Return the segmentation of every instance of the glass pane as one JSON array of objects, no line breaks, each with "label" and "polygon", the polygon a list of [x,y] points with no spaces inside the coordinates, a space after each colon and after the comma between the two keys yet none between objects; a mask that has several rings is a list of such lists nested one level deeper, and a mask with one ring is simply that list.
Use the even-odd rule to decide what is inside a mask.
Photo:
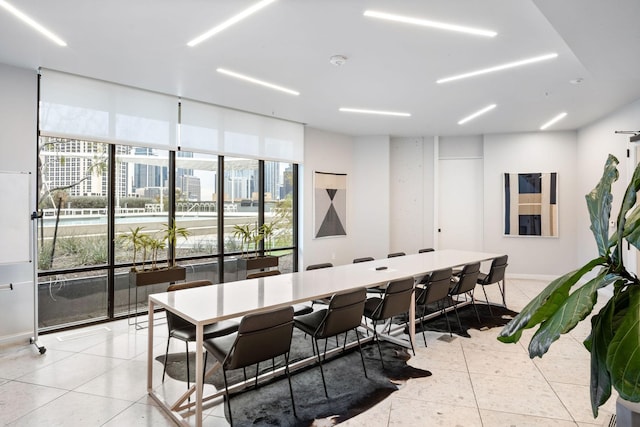
[{"label": "glass pane", "polygon": [[236,231],[241,227],[255,235],[258,224],[258,175],[258,160],[224,157],[224,203],[223,207],[224,221],[224,246],[225,253],[252,253],[256,251],[256,243],[248,239],[243,239]]},{"label": "glass pane", "polygon": [[167,283],[139,286],[130,280],[129,271],[135,268],[138,271],[153,269],[165,265],[167,255],[164,231],[168,222],[168,151],[143,147],[116,146],[115,211],[115,254],[116,264],[134,264],[131,268],[117,269],[115,275],[115,311],[120,314],[125,312],[130,315],[148,310],[147,300],[148,294],[166,291]]},{"label": "glass pane", "polygon": [[89,266],[104,266],[108,260],[107,217],[107,196],[108,144],[62,138],[44,137],[39,140],[39,195],[38,206],[43,216],[38,222],[38,271],[50,271],[51,275],[39,278],[38,293],[39,327],[45,329],[107,317],[107,276],[104,270],[63,274],[56,274],[57,271]]},{"label": "glass pane", "polygon": [[[217,258],[206,258],[204,259],[199,259],[196,261],[191,261],[189,264],[181,263],[186,269],[186,281],[201,280],[208,280],[215,284],[219,283],[218,278],[218,263]],[[235,269],[235,262],[234,267]]]},{"label": "glass pane", "polygon": [[107,177],[108,155],[107,144],[58,138],[44,137],[40,139],[39,162],[39,207],[42,211],[43,216],[38,225],[39,271],[66,269],[82,266],[102,265],[107,262]]},{"label": "glass pane", "polygon": [[279,256],[285,253],[277,250],[277,248],[291,247],[293,244],[293,164],[287,163],[265,161],[265,230],[270,232],[266,232],[264,245],[266,250],[271,250],[271,254]]},{"label": "glass pane", "polygon": [[185,228],[189,233],[188,237],[177,239],[177,258],[187,256],[208,255],[217,253],[217,211],[216,207],[218,168],[218,156],[180,151],[176,153],[176,187],[175,191],[176,209],[176,223],[178,227]]},{"label": "glass pane", "polygon": [[38,326],[42,331],[59,326],[63,326],[76,323],[107,318],[107,270],[97,270],[89,272],[68,274],[55,274],[38,278]]},{"label": "glass pane", "polygon": [[115,258],[117,264],[132,263],[139,269],[148,268],[155,264],[166,261],[166,249],[157,243],[155,249],[149,244],[141,246],[132,244],[135,236],[144,236],[147,241],[163,243],[163,231],[168,221],[168,151],[149,148],[122,146],[116,146],[116,172],[115,231],[116,235]]}]

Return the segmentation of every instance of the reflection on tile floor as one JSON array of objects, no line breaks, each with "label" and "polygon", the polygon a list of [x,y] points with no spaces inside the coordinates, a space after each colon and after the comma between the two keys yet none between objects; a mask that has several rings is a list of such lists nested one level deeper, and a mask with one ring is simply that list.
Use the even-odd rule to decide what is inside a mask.
[{"label": "reflection on tile floor", "polygon": [[[417,354],[408,362],[415,367],[431,371],[433,376],[410,380],[404,387],[376,406],[341,425],[379,427],[400,425],[407,426],[606,426],[615,408],[615,396],[603,406],[597,419],[592,416],[589,401],[589,354],[581,344],[589,328],[579,325],[576,329],[556,342],[542,359],[529,360],[526,348],[529,331],[520,343],[507,345],[495,340],[500,328],[479,331],[470,330],[471,338],[455,337],[451,340],[440,340],[441,333],[427,332],[427,349],[419,336]],[[17,426],[173,426],[172,422],[146,394],[146,364],[147,330],[137,330],[125,321],[41,336],[40,341],[48,350],[40,356],[35,348],[27,344],[0,347],[0,424]],[[510,279],[508,283],[508,302],[511,309],[518,311],[547,284],[542,280]],[[207,410],[203,426],[228,426],[220,406]],[[154,355],[163,354],[167,327],[159,326],[153,329],[156,339]],[[166,393],[183,393],[185,384],[165,381]],[[159,363],[154,369],[154,383],[159,385],[162,372]],[[497,290],[489,288],[489,298],[498,301]],[[182,343],[176,342],[176,347],[175,351],[183,351]]]}]

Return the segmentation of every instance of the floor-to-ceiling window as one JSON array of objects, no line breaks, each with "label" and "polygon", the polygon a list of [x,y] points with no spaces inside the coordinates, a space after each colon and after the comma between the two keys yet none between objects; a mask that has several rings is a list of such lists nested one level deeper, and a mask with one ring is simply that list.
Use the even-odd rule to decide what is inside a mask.
[{"label": "floor-to-ceiling window", "polygon": [[62,138],[43,137],[40,141],[39,154],[39,210],[42,215],[38,224],[38,268],[40,272],[38,295],[40,313],[39,324],[44,328],[64,324],[106,318],[108,308],[106,267],[108,260],[107,215],[107,188],[108,144]]},{"label": "floor-to-ceiling window", "polygon": [[[50,70],[42,70],[39,89],[39,193],[38,208],[42,216],[38,224],[38,278],[39,326],[43,330],[137,314],[146,310],[148,294],[166,290],[167,283],[142,286],[132,285],[130,270],[166,265],[168,257],[185,269],[186,280],[205,279],[218,283],[244,278],[242,257],[248,254],[277,255],[280,271],[287,272],[296,270],[296,233],[297,165],[303,158],[303,130],[300,124],[252,114],[145,90]],[[181,230],[175,242],[175,252],[167,248],[166,230]],[[240,230],[247,230],[252,239],[247,240]]]},{"label": "floor-to-ceiling window", "polygon": [[[270,254],[278,257],[278,268],[284,272],[294,271],[295,234],[294,195],[297,186],[295,164],[181,151],[175,152],[158,149],[43,136],[40,140],[40,218],[38,226],[39,325],[43,331],[144,312],[149,293],[165,291],[167,283],[138,287],[129,284],[129,270],[151,264],[151,254],[132,247],[130,236],[135,233],[159,238],[170,219],[170,193],[174,194],[174,216],[177,227],[187,230],[187,235],[176,242],[176,257],[178,264],[187,267],[187,280],[206,279],[214,283],[243,279],[246,272],[239,268],[238,260],[245,255]],[[242,228],[248,229],[256,239],[248,242],[237,231]],[[167,253],[164,248],[155,256],[158,263],[166,262]],[[175,156],[175,168],[170,168],[170,156]],[[174,188],[168,186],[174,174]],[[113,239],[109,238],[109,229],[113,230]]]}]

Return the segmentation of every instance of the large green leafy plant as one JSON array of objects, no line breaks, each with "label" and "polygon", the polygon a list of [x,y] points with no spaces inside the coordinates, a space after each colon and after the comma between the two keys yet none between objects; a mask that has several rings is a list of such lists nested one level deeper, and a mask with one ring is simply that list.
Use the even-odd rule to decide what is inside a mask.
[{"label": "large green leafy plant", "polygon": [[[618,160],[609,154],[600,183],[586,197],[591,223],[591,228],[597,244],[598,257],[590,261],[581,268],[563,275],[552,282],[537,296],[502,330],[498,339],[503,342],[518,342],[523,330],[539,325],[529,344],[529,357],[542,357],[561,334],[567,333],[592,312],[597,301],[597,290],[613,284],[613,295],[591,319],[591,332],[584,345],[591,354],[591,402],[594,418],[598,413],[598,408],[609,399],[612,385],[622,398],[634,402],[640,402],[640,281],[624,267],[622,254],[625,241],[640,250],[640,206],[636,205],[636,195],[640,188],[640,167],[636,168],[632,179],[626,190],[617,219],[616,230],[609,236],[609,224],[613,197],[611,193],[612,184],[618,179]],[[596,275],[586,282],[579,280],[593,270]]]}]

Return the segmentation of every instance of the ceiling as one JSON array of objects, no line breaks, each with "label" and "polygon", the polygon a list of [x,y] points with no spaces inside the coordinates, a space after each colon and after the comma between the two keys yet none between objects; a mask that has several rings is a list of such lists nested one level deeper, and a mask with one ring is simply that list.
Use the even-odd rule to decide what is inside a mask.
[{"label": "ceiling", "polygon": [[[537,131],[541,125],[563,111],[567,116],[548,130],[574,130],[640,98],[640,2],[636,0],[516,0],[280,0],[195,47],[186,46],[188,41],[258,1],[254,0],[8,0],[67,42],[66,48],[54,44],[0,8],[0,63],[35,69],[45,67],[304,123],[316,128],[351,135],[440,136]],[[494,39],[388,22],[362,16],[367,9],[493,30],[499,33]],[[440,78],[553,52],[559,54],[556,59],[448,83],[436,84]],[[298,97],[236,80],[216,72],[218,66],[299,91]],[[338,112],[340,107],[409,112],[411,117],[390,117]],[[493,102],[498,105],[492,111],[460,126],[456,122]],[[339,54],[349,58],[343,66],[331,65],[329,57]],[[582,78],[580,85],[569,82]]]}]

